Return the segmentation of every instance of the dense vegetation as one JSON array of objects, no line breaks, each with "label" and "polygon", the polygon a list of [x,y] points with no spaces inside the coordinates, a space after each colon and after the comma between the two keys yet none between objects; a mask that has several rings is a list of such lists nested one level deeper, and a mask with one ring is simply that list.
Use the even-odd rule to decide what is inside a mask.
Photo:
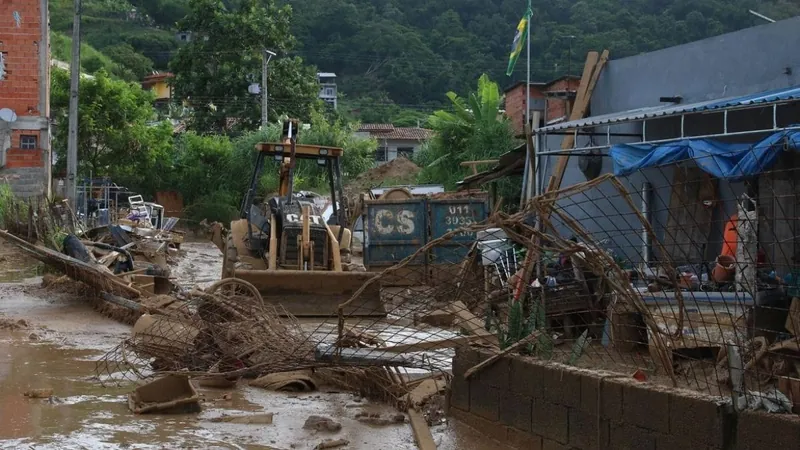
[{"label": "dense vegetation", "polygon": [[[253,144],[278,138],[280,117],[290,115],[311,124],[311,130],[300,134],[302,142],[345,147],[344,172],[352,178],[372,166],[375,141],[354,138],[355,120],[410,126],[423,123],[437,132],[418,157],[421,182],[438,182],[452,189],[465,173],[459,161],[495,158],[516,145],[509,122],[496,114],[502,100],[499,87],[524,76],[525,60],[521,60],[510,80],[504,73],[514,30],[526,5],[526,0],[309,0],[297,3],[287,0],[84,0],[82,68],[96,77],[81,81],[79,149],[80,175],[108,176],[144,194],[166,189],[182,191],[190,218],[224,220],[236,212],[253,164]],[[608,48],[614,57],[623,57],[762,23],[748,8],[780,20],[800,13],[800,3],[790,0],[555,0],[533,3],[532,68],[534,78],[542,80],[580,71],[586,50]],[[152,70],[172,70],[175,96],[184,101],[158,113],[138,82]],[[69,62],[72,0],[51,0],[52,50],[54,58]],[[60,159],[66,150],[67,73],[54,69],[52,93],[53,116],[57,123],[53,147]],[[248,84],[260,82],[262,47],[279,53],[270,64],[269,126],[259,131],[261,106],[257,95],[247,93]],[[316,70],[337,72],[340,91],[339,113],[326,110],[317,99]],[[301,164],[296,173],[298,189],[323,187],[319,167]],[[276,189],[276,170],[267,170],[260,182],[265,193]],[[175,136],[167,117],[184,119],[191,131]],[[189,42],[180,42],[175,35],[178,30],[193,32]],[[501,194],[511,198],[510,186],[501,186]]]},{"label": "dense vegetation", "polygon": [[[277,1],[291,6],[291,31],[298,44],[293,48],[281,47],[281,56],[298,55],[319,68],[339,74],[340,89],[345,95],[343,109],[366,121],[392,120],[404,125],[413,124],[443,104],[444,91],[465,92],[483,72],[504,85],[508,80],[503,73],[515,26],[525,8],[525,0],[308,0],[301,2]],[[535,79],[549,79],[567,72],[579,73],[586,50],[609,48],[613,57],[621,57],[682,43],[763,23],[747,11],[753,9],[778,20],[800,14],[800,3],[792,0],[558,0],[547,2],[533,2],[532,68]],[[188,13],[190,0],[84,0],[84,40],[120,66],[114,71],[106,70],[128,80],[153,68],[164,70],[180,45],[174,34],[175,25]],[[50,4],[53,30],[64,33],[72,27],[72,0],[53,0]],[[525,65],[521,59],[513,78],[523,78]],[[242,0],[218,2],[236,9]]]}]

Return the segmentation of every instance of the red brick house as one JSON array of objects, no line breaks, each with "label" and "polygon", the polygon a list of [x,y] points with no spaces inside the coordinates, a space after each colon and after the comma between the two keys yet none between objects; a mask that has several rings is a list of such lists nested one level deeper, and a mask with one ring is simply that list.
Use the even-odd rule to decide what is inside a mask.
[{"label": "red brick house", "polygon": [[[531,111],[540,111],[540,124],[534,124],[534,128],[539,127],[545,124],[568,118],[580,80],[579,76],[565,76],[548,82],[530,82],[530,105]],[[524,132],[526,95],[525,82],[517,82],[505,90],[505,107],[506,115],[512,120],[515,130],[520,133]]]},{"label": "red brick house", "polygon": [[2,3],[4,14],[0,15],[0,179],[7,179],[14,192],[21,196],[49,195],[51,169],[49,83],[50,59],[48,0],[7,0]]}]

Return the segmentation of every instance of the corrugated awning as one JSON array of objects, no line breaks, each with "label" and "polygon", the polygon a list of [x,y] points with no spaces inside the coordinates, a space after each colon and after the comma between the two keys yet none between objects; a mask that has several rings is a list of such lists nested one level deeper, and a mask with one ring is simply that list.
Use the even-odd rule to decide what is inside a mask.
[{"label": "corrugated awning", "polygon": [[772,90],[749,95],[687,104],[673,104],[642,108],[610,114],[594,116],[579,120],[564,122],[538,129],[537,133],[541,134],[572,129],[606,125],[680,115],[690,113],[708,112],[734,108],[785,102],[795,100],[800,100],[800,86]]}]

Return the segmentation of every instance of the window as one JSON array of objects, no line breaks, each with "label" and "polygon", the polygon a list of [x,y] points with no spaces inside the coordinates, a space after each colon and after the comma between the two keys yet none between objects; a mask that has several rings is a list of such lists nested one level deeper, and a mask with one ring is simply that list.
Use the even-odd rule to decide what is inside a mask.
[{"label": "window", "polygon": [[376,161],[379,162],[383,162],[387,161],[387,157],[388,149],[385,147],[379,147],[376,152],[375,157]]},{"label": "window", "polygon": [[333,88],[325,88],[324,92],[326,96],[327,96],[331,97],[335,95],[335,92]]},{"label": "window", "polygon": [[414,152],[414,148],[412,147],[399,147],[397,150],[397,156],[400,157],[404,157],[410,160],[413,159]]},{"label": "window", "polygon": [[38,148],[37,141],[37,137],[33,135],[22,135],[20,138],[20,149],[31,150]]}]

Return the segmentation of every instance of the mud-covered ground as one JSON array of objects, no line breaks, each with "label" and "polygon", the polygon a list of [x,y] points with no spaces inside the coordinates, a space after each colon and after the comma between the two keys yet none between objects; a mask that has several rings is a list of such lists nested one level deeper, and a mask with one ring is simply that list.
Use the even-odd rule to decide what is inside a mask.
[{"label": "mud-covered ground", "polygon": [[[41,269],[8,244],[0,242],[0,448],[83,449],[137,449],[188,448],[231,449],[312,449],[324,439],[347,439],[350,449],[416,449],[409,424],[374,427],[357,421],[355,417],[361,411],[395,413],[389,407],[358,400],[350,393],[317,392],[305,394],[281,394],[245,386],[227,390],[199,389],[204,400],[202,413],[190,415],[134,415],[127,407],[127,394],[134,386],[104,387],[95,379],[95,361],[130,333],[130,327],[101,316],[85,302],[79,291],[61,292],[41,288]],[[183,259],[172,273],[183,286],[207,285],[216,280],[220,270],[220,254],[211,243],[185,243]],[[440,449],[486,449],[503,448],[460,423],[447,422],[431,429]],[[212,417],[241,414],[269,412],[275,413],[272,425],[251,425],[211,422]],[[312,432],[301,428],[309,414],[327,416],[342,424],[342,430],[337,433]],[[47,399],[29,399],[23,394],[30,389],[53,389],[53,396]]]}]

